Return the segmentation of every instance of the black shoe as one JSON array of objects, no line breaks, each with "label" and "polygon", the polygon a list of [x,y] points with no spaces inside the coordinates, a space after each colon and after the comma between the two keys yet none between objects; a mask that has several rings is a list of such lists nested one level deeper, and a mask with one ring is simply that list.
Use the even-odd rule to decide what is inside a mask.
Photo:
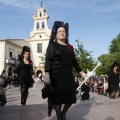
[{"label": "black shoe", "polygon": [[21,102],[21,105],[26,105],[26,103],[25,102]]},{"label": "black shoe", "polygon": [[54,108],[52,104],[50,103],[48,103],[48,115],[50,118],[52,110]]},{"label": "black shoe", "polygon": [[21,98],[21,105],[26,105],[26,98]]},{"label": "black shoe", "polygon": [[21,103],[23,106],[24,102],[24,99],[22,97],[21,99]]},{"label": "black shoe", "polygon": [[66,120],[66,117],[62,115],[64,114],[61,112],[61,114],[62,120]]}]

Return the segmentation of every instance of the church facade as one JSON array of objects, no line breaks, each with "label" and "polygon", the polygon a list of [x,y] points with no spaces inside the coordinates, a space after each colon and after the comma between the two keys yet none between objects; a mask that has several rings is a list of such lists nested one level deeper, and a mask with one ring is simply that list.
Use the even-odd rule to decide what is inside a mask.
[{"label": "church facade", "polygon": [[38,70],[42,70],[44,73],[44,62],[46,61],[44,61],[47,45],[48,47],[49,38],[50,40],[51,31],[48,26],[48,21],[49,17],[45,9],[41,7],[39,9],[38,7],[36,14],[32,17],[34,21],[34,25],[33,29],[30,33],[30,37],[25,39],[27,40],[26,41],[29,43],[30,43],[31,50],[32,60],[34,64],[34,69],[36,73],[37,71]]}]

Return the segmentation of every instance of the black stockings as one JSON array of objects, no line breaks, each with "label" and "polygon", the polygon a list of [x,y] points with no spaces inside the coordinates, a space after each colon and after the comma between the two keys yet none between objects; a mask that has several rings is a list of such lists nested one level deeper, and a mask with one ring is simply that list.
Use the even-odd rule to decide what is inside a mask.
[{"label": "black stockings", "polygon": [[21,93],[21,103],[22,105],[26,105],[26,101],[28,96],[28,91],[29,87],[25,85],[21,85],[21,91],[20,89]]},{"label": "black stockings", "polygon": [[113,91],[111,94],[110,98],[118,98],[119,94],[119,91]]},{"label": "black stockings", "polygon": [[56,113],[58,120],[62,120],[61,115],[61,105],[54,105]]},{"label": "black stockings", "polygon": [[66,113],[71,106],[71,104],[65,104],[65,105],[62,111],[62,116],[63,120],[66,120]]},{"label": "black stockings", "polygon": [[70,107],[72,105],[70,104],[65,104],[65,105],[62,111],[61,110],[61,104],[59,105],[54,105],[56,113],[58,120],[66,120],[66,113]]}]

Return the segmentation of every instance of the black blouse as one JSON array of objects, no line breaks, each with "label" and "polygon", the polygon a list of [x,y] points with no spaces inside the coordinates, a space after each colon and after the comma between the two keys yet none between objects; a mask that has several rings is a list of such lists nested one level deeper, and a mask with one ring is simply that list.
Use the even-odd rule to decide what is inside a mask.
[{"label": "black blouse", "polygon": [[33,64],[31,60],[29,60],[29,64],[25,64],[23,60],[23,59],[17,63],[16,68],[16,72],[18,75],[18,77],[23,79],[27,77],[27,78],[31,78],[32,75],[34,75],[33,68]]},{"label": "black blouse", "polygon": [[45,68],[45,72],[49,72],[53,71],[55,72],[56,70],[56,72],[60,70],[61,66],[66,66],[70,67],[74,66],[74,67],[78,73],[79,72],[83,70],[80,68],[78,63],[75,57],[74,51],[73,48],[69,48],[68,45],[62,45],[57,42],[58,41],[53,42],[55,41],[50,41],[48,45],[46,53]]}]

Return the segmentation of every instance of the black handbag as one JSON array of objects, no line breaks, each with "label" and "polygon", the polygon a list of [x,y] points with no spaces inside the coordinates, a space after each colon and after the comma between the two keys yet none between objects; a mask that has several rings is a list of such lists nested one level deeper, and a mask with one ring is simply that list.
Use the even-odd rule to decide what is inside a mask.
[{"label": "black handbag", "polygon": [[50,96],[53,91],[53,87],[52,89],[51,85],[44,85],[41,91],[42,93],[42,98],[45,99],[49,96]]}]

